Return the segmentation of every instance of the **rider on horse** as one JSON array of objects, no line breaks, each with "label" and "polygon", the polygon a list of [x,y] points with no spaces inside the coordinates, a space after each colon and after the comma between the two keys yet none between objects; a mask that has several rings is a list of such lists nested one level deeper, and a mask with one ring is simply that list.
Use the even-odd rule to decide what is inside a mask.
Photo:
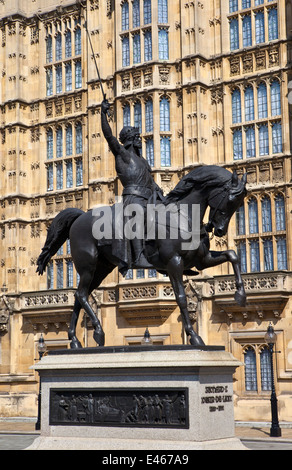
[{"label": "rider on horse", "polygon": [[[147,204],[151,197],[151,202],[154,203],[158,200],[163,201],[164,197],[161,190],[154,180],[151,173],[151,168],[146,159],[141,156],[141,150],[142,144],[139,129],[132,127],[124,127],[119,135],[121,144],[113,135],[107,119],[107,115],[110,105],[108,101],[104,100],[101,107],[101,120],[103,133],[115,157],[116,169],[119,178],[124,188],[123,193],[123,202],[124,208],[130,204],[137,204],[143,207],[145,213],[147,209]],[[147,260],[144,254],[144,240],[136,238],[130,241],[124,240],[120,241],[114,240],[114,246],[115,254],[121,261],[119,266],[120,272],[124,275],[130,267],[141,268],[151,268],[153,267]]]}]

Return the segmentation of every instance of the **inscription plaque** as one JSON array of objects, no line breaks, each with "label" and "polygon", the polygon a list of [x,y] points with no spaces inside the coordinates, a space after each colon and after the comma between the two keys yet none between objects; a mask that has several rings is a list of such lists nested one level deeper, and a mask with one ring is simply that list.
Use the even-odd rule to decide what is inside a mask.
[{"label": "inscription plaque", "polygon": [[103,426],[142,427],[177,428],[189,429],[189,414],[188,389],[130,389],[90,389],[85,390],[79,389],[50,389],[50,425],[73,425],[78,426],[82,425]]},{"label": "inscription plaque", "polygon": [[220,411],[224,411],[224,404],[233,402],[233,395],[229,391],[228,386],[224,385],[216,385],[212,386],[205,386],[205,395],[201,397],[201,405],[209,405],[209,411],[212,412]]}]

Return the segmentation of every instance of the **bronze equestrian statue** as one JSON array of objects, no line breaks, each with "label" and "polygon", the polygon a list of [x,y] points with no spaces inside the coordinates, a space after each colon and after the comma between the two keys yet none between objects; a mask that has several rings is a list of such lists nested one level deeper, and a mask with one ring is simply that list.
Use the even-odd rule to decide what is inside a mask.
[{"label": "bronze equestrian statue", "polygon": [[[161,204],[177,207],[179,212],[181,207],[188,207],[191,215],[193,205],[200,205],[199,240],[195,249],[183,249],[182,244],[185,240],[180,233],[175,239],[169,236],[171,229],[169,220],[166,221],[167,240],[159,238],[148,240],[122,240],[96,239],[93,228],[97,218],[92,210],[87,212],[77,209],[66,209],[56,216],[48,230],[46,241],[37,262],[37,272],[42,275],[51,259],[66,240],[70,239],[72,258],[80,280],[75,296],[75,302],[68,334],[73,349],[82,347],[76,335],[76,326],[81,308],[90,316],[94,329],[94,339],[98,345],[103,346],[105,342],[103,329],[88,301],[89,296],[117,266],[123,274],[129,268],[151,267],[169,276],[182,317],[185,330],[191,345],[196,347],[205,346],[202,338],[196,334],[190,321],[183,281],[183,275],[191,272],[192,267],[201,271],[230,261],[233,267],[236,281],[235,299],[241,306],[245,305],[246,297],[237,254],[232,249],[220,252],[210,250],[209,232],[213,230],[216,236],[221,237],[227,233],[229,223],[232,216],[242,203],[246,194],[246,173],[240,181],[236,172],[232,173],[223,168],[214,165],[198,167],[189,172],[165,198],[160,189],[154,182],[149,165],[140,155],[141,142],[138,129],[124,128],[120,135],[121,145],[113,136],[106,118],[108,105],[105,99],[102,106],[102,129],[111,149],[115,155],[117,172],[124,187],[123,204],[126,207],[133,202],[145,210],[150,202],[155,205]],[[107,220],[106,224],[115,224],[115,204],[110,209],[113,216]],[[209,222],[205,226],[203,220],[208,207],[210,207]],[[192,226],[192,214],[187,222]],[[157,220],[153,219],[153,223],[157,226]]]}]

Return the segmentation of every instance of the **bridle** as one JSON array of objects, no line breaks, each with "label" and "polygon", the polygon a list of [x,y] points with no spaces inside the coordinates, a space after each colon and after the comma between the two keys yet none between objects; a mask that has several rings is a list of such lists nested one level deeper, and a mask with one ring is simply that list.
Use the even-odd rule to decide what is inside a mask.
[{"label": "bridle", "polygon": [[213,229],[214,231],[213,221],[221,205],[229,195],[229,190],[232,184],[232,182],[230,181],[224,185],[221,192],[211,197],[208,202],[210,206],[210,201],[216,197],[221,196],[212,216],[209,220],[207,224],[206,223],[205,228],[209,233],[213,232],[212,237],[213,239],[214,235]]}]

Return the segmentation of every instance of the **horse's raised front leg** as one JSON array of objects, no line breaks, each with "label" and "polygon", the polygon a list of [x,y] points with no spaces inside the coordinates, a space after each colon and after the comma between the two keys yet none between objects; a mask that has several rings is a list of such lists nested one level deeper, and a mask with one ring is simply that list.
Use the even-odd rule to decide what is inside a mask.
[{"label": "horse's raised front leg", "polygon": [[184,269],[183,262],[179,256],[176,256],[171,259],[167,266],[167,271],[171,281],[174,291],[177,303],[180,309],[185,330],[186,334],[190,339],[190,344],[197,346],[204,346],[205,344],[200,336],[197,335],[193,329],[190,318],[187,306],[187,299],[183,283],[183,273]]},{"label": "horse's raised front leg", "polygon": [[201,262],[200,266],[197,267],[200,269],[204,269],[220,265],[226,262],[231,262],[234,270],[237,291],[235,293],[234,297],[236,301],[240,306],[244,307],[246,304],[246,295],[240,269],[239,260],[237,255],[234,250],[227,250],[221,252],[209,251]]}]

